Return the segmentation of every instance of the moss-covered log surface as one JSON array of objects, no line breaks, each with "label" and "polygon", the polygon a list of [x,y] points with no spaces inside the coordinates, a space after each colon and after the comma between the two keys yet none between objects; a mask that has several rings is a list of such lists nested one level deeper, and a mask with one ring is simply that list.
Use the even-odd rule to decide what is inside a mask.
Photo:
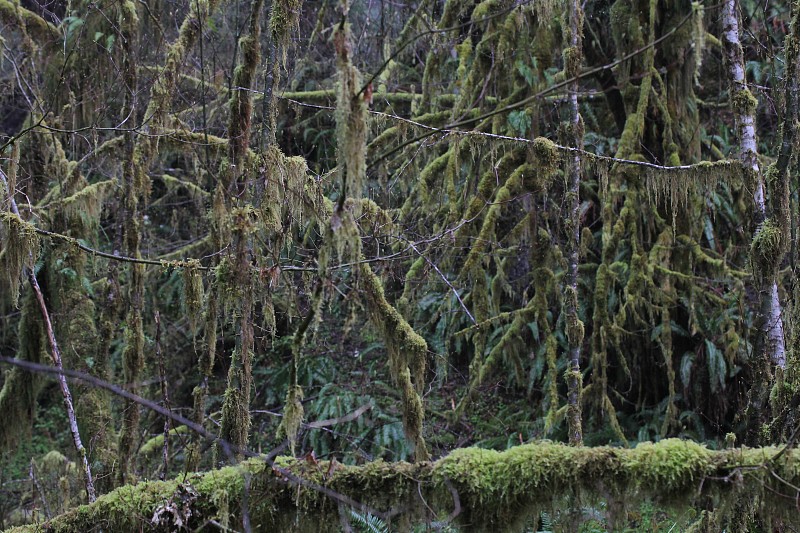
[{"label": "moss-covered log surface", "polygon": [[279,458],[272,467],[262,459],[251,459],[237,466],[183,476],[174,480],[146,482],[120,488],[99,498],[94,504],[81,506],[44,523],[16,528],[10,531],[173,531],[187,526],[190,530],[212,524],[239,529],[244,511],[254,531],[341,531],[340,506],[374,514],[403,530],[418,523],[440,526],[449,521],[464,531],[516,531],[538,513],[573,509],[581,505],[595,505],[606,512],[612,525],[644,499],[676,512],[691,507],[735,514],[736,503],[744,497],[773,521],[796,514],[800,468],[798,451],[775,448],[739,448],[716,451],[690,441],[668,439],[655,443],[641,443],[636,448],[575,447],[549,442],[526,443],[503,452],[474,448],[460,449],[434,462],[408,463],[375,462],[356,467],[310,459]]}]

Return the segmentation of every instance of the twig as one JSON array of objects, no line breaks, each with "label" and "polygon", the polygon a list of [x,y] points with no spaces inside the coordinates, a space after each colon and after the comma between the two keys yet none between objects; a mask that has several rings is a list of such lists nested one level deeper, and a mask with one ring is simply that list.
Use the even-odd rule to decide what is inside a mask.
[{"label": "twig", "polygon": [[431,261],[428,257],[419,251],[415,244],[411,241],[406,241],[412,249],[430,265],[437,273],[454,294],[460,305],[469,318],[473,325],[478,325],[476,320],[464,303],[460,295],[456,289],[442,272],[436,264]]},{"label": "twig", "polygon": [[[41,235],[61,240],[67,242],[88,253],[101,257],[117,261],[159,266],[169,266],[171,262],[162,260],[153,260],[137,258],[104,252],[92,248],[81,243],[78,239],[54,232],[38,228],[34,228],[36,232]],[[199,266],[197,270],[210,270],[211,267]]]}]

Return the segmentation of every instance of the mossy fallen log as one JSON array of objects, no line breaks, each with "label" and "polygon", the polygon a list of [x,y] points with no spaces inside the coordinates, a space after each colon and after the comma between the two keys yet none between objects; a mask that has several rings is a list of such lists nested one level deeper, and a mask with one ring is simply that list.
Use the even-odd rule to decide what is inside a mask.
[{"label": "mossy fallen log", "polygon": [[735,512],[736,503],[744,498],[772,520],[796,515],[800,469],[800,451],[775,448],[712,450],[694,442],[670,439],[655,444],[643,443],[634,448],[574,447],[547,442],[522,445],[503,452],[473,448],[460,449],[434,462],[400,463],[373,462],[358,467],[308,459],[279,458],[273,467],[259,459],[251,459],[238,466],[184,476],[167,482],[148,482],[123,487],[49,521],[11,531],[91,531],[98,527],[108,531],[171,531],[187,526],[190,530],[213,524],[241,530],[243,510],[253,531],[341,531],[340,508],[359,502],[358,511],[374,513],[400,530],[409,530],[411,524],[451,521],[463,531],[514,531],[522,528],[526,520],[541,511],[566,511],[592,505],[606,512],[611,523],[625,518],[625,511],[646,500],[676,511],[693,508]]}]

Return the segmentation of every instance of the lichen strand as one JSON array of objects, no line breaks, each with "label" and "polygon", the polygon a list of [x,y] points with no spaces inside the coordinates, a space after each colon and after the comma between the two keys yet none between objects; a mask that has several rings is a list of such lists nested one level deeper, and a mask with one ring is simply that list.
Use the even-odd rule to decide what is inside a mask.
[{"label": "lichen strand", "polygon": [[291,237],[291,233],[285,230],[292,224],[302,225],[304,221],[321,219],[324,212],[324,202],[321,189],[309,175],[306,161],[301,157],[286,157],[277,145],[269,145],[263,153],[255,157],[249,165],[262,181],[261,196],[255,199],[260,220],[260,229],[269,239],[278,239],[278,244]]},{"label": "lichen strand", "polygon": [[722,182],[734,187],[747,183],[748,177],[746,170],[739,161],[729,160],[714,162],[705,162],[693,165],[688,169],[678,169],[672,170],[665,168],[658,169],[646,168],[643,173],[643,189],[647,191],[648,199],[651,203],[657,203],[666,199],[674,212],[686,209],[691,198],[717,190],[718,186]]},{"label": "lichen strand", "polygon": [[[437,461],[413,464],[376,462],[360,466],[331,465],[323,460],[317,465],[289,458],[278,458],[273,469],[260,459],[251,459],[238,466],[180,477],[180,481],[152,482],[122,487],[91,504],[79,507],[49,521],[10,530],[14,533],[39,531],[42,526],[54,533],[82,530],[100,522],[117,531],[137,530],[170,531],[175,525],[149,521],[165,501],[187,501],[192,513],[185,515],[192,529],[213,520],[231,524],[240,519],[246,475],[250,478],[247,509],[251,522],[266,531],[340,531],[337,504],[313,486],[324,485],[328,491],[357,500],[380,512],[397,509],[407,525],[441,519],[457,510],[453,525],[464,531],[523,531],[528,520],[544,509],[555,513],[574,508],[576,500],[603,511],[610,524],[621,526],[627,521],[627,511],[648,500],[680,514],[696,506],[711,505],[716,509],[714,520],[719,523],[735,520],[742,496],[748,496],[748,514],[758,512],[766,524],[791,519],[797,514],[791,499],[781,497],[781,482],[799,484],[800,474],[796,466],[800,453],[790,449],[778,460],[764,468],[778,448],[710,450],[699,444],[668,438],[655,444],[645,442],[632,449],[604,447],[577,448],[555,443],[541,442],[518,446],[503,452],[473,448],[460,449]],[[732,483],[728,480],[746,473],[749,483]],[[287,477],[303,480],[303,485],[285,481]],[[197,493],[188,500],[176,495]]]},{"label": "lichen strand", "polygon": [[427,355],[427,342],[418,335],[397,310],[386,300],[382,283],[367,263],[361,263],[359,267],[361,285],[366,294],[370,318],[381,334],[389,354],[392,377],[400,387],[403,398],[403,415],[406,437],[413,446],[416,460],[423,461],[428,459],[428,453],[422,434],[422,427],[424,412],[422,405],[421,394],[423,390]]},{"label": "lichen strand", "polygon": [[[72,219],[78,219],[84,223],[87,229],[95,229],[99,221],[100,211],[105,198],[112,188],[117,184],[117,180],[105,180],[93,184],[87,185],[69,196],[57,202],[63,210],[65,217]],[[77,164],[74,169],[77,171]]]}]

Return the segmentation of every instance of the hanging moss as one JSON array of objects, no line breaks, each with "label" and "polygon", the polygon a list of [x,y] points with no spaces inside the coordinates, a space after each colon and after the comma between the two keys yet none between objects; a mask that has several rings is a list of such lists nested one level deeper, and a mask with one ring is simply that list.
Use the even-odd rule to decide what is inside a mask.
[{"label": "hanging moss", "polygon": [[183,294],[182,303],[184,310],[189,318],[191,330],[194,332],[202,312],[204,299],[202,278],[199,269],[201,265],[199,261],[193,259],[186,261],[182,269],[183,287]]},{"label": "hanging moss", "polygon": [[[247,447],[251,422],[249,411],[249,391],[245,388],[249,386],[248,378],[241,362],[241,356],[236,348],[232,356],[228,376],[228,383],[224,395],[220,431],[220,437],[243,449]],[[237,454],[237,458],[241,459],[241,454]]]},{"label": "hanging moss", "polygon": [[285,436],[289,441],[291,451],[294,456],[294,454],[298,433],[304,418],[304,409],[302,404],[303,392],[300,386],[295,384],[289,387],[286,398],[283,417],[277,431],[277,438]]},{"label": "hanging moss", "polygon": [[527,164],[523,164],[516,168],[509,177],[504,185],[498,189],[483,221],[480,231],[463,264],[459,273],[459,279],[464,279],[473,273],[478,268],[479,262],[486,258],[484,254],[494,240],[493,236],[499,219],[514,195],[518,194],[528,187],[534,190],[538,190],[542,183],[546,182],[548,174],[546,169],[541,172],[537,167]]},{"label": "hanging moss", "polygon": [[96,225],[100,215],[100,210],[107,195],[113,187],[117,184],[117,180],[107,180],[88,185],[71,195],[61,200],[62,207],[66,216],[72,218],[79,217],[89,221],[93,221]]},{"label": "hanging moss", "polygon": [[0,222],[2,222],[3,252],[0,256],[0,268],[3,272],[10,291],[12,304],[16,307],[18,303],[20,291],[20,285],[24,280],[23,274],[25,269],[33,269],[35,260],[39,256],[40,241],[33,225],[24,221],[12,213],[6,212],[0,215]]},{"label": "hanging moss", "polygon": [[[484,360],[481,353],[475,353],[475,358],[470,367],[470,380],[467,391],[456,409],[456,416],[460,417],[465,411],[476,396],[478,388],[493,370],[503,357],[515,360],[514,355],[520,351],[514,345],[520,343],[529,322],[534,320],[536,301],[532,298],[524,308],[514,313],[514,317],[511,323],[505,330]],[[521,366],[514,360],[518,380],[520,385],[524,383],[524,377],[521,373]]]},{"label": "hanging moss", "polygon": [[[139,374],[144,366],[144,346],[145,342],[141,311],[129,313],[125,334],[125,346],[123,350],[123,374],[126,383],[132,384],[134,390],[138,389]],[[136,447],[138,446],[140,413],[139,406],[132,402],[126,408],[123,417],[122,429],[120,433],[118,446],[120,457],[120,463],[118,473],[118,483],[122,484],[134,482],[133,465]],[[142,265],[134,265],[135,269]]]},{"label": "hanging moss", "polygon": [[282,61],[285,67],[287,56],[287,51],[289,47],[291,34],[299,29],[299,23],[303,2],[302,0],[277,0],[272,2],[272,7],[270,16],[269,25],[272,36],[273,42],[277,44],[280,50]]},{"label": "hanging moss", "polygon": [[366,126],[367,108],[365,100],[359,92],[363,83],[360,72],[351,62],[350,26],[344,25],[337,28],[334,38],[337,54],[337,65],[338,66],[336,116],[337,159],[343,182],[346,186],[341,194],[355,198],[361,197],[366,175]]}]

